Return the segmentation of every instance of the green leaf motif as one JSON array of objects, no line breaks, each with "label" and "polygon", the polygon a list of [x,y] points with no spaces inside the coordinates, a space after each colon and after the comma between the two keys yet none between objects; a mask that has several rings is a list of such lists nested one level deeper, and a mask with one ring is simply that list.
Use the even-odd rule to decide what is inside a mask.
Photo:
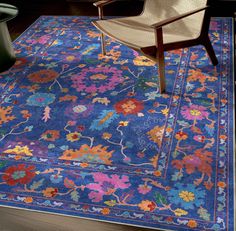
[{"label": "green leaf motif", "polygon": [[78,202],[80,197],[79,194],[75,189],[73,192],[72,190],[71,194],[70,192],[71,198],[73,201]]},{"label": "green leaf motif", "polygon": [[116,205],[116,201],[115,200],[111,200],[109,201],[105,201],[104,204],[105,204],[112,207]]},{"label": "green leaf motif", "polygon": [[35,190],[42,186],[42,185],[44,181],[44,179],[42,179],[38,181],[34,181],[30,187],[31,190]]},{"label": "green leaf motif", "polygon": [[4,161],[0,161],[0,168],[1,168],[7,165],[5,164],[8,162]]},{"label": "green leaf motif", "polygon": [[197,213],[201,216],[200,217],[207,221],[210,221],[210,215],[207,210],[202,207],[200,208],[199,208]]},{"label": "green leaf motif", "polygon": [[158,204],[165,205],[167,204],[167,202],[166,198],[161,195],[160,193],[156,193],[155,196],[156,201]]}]

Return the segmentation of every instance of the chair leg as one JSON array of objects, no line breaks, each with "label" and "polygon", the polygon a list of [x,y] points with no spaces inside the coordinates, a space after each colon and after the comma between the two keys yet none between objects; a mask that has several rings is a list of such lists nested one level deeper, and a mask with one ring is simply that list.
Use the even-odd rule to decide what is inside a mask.
[{"label": "chair leg", "polygon": [[204,45],[207,52],[210,58],[213,65],[216,66],[218,63],[217,56],[216,58],[215,52],[212,45],[210,40],[208,36],[204,41],[204,42],[203,46]]},{"label": "chair leg", "polygon": [[159,57],[157,57],[158,73],[159,79],[160,93],[166,92],[165,91],[165,66],[164,55],[164,51],[160,52],[160,50],[157,55]]},{"label": "chair leg", "polygon": [[159,85],[160,89],[160,93],[163,93],[165,90],[165,65],[164,54],[163,37],[162,27],[157,29],[156,30],[156,43],[157,51],[156,56],[158,67]]},{"label": "chair leg", "polygon": [[106,55],[105,42],[105,36],[102,32],[101,34],[101,40],[102,54],[105,55]]}]

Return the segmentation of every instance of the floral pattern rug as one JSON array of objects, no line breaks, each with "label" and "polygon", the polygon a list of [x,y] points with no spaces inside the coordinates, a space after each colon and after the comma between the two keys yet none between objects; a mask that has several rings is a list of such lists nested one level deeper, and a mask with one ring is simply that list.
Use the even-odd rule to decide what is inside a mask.
[{"label": "floral pattern rug", "polygon": [[165,230],[234,230],[234,161],[233,76],[232,20],[228,18],[215,18],[211,20],[210,37],[219,60],[219,65],[213,67],[202,45],[166,53],[166,94],[160,94],[158,89],[157,68],[155,64],[136,52],[107,38],[107,56],[102,56],[101,51],[99,33],[90,23],[97,18],[65,16],[42,16],[14,42],[17,60],[14,66],[8,71],[0,74],[1,105],[0,110],[0,205],[88,218],[106,221]]}]

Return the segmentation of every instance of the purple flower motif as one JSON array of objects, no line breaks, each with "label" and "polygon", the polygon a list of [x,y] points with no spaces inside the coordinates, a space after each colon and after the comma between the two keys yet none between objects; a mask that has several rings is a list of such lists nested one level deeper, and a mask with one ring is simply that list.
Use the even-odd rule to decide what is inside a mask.
[{"label": "purple flower motif", "polygon": [[122,75],[122,71],[112,67],[100,67],[92,68],[94,67],[90,67],[88,68],[84,68],[79,74],[72,76],[71,80],[72,79],[73,83],[72,87],[76,88],[78,92],[82,92],[84,91],[88,93],[93,93],[98,92],[103,93],[109,90],[110,90],[114,89],[116,85],[117,85],[123,81]]},{"label": "purple flower motif", "polygon": [[185,119],[190,120],[201,120],[207,118],[209,114],[206,110],[207,110],[207,108],[203,106],[193,105],[193,104],[189,106],[183,106],[181,109],[181,113]]},{"label": "purple flower motif", "polygon": [[33,45],[38,43],[41,44],[46,44],[51,37],[48,35],[44,35],[42,36],[37,39],[30,39],[26,40],[27,43],[31,43]]}]

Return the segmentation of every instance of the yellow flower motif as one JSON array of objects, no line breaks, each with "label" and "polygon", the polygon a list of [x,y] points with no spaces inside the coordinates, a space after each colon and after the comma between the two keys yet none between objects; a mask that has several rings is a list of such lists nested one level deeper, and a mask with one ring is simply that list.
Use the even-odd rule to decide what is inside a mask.
[{"label": "yellow flower motif", "polygon": [[65,93],[66,93],[70,90],[67,88],[62,88],[61,91]]},{"label": "yellow flower motif", "polygon": [[112,134],[105,132],[104,134],[103,132],[102,138],[106,140],[109,140],[112,136]]},{"label": "yellow flower motif", "polygon": [[168,115],[169,111],[169,109],[167,108],[162,110],[161,109],[162,114],[166,116]]},{"label": "yellow flower motif", "polygon": [[194,116],[200,116],[201,115],[201,111],[194,109],[192,110],[190,110],[190,114]]},{"label": "yellow flower motif", "polygon": [[75,58],[75,56],[69,55],[71,56],[67,56],[66,59],[68,61],[73,61]]},{"label": "yellow flower motif", "polygon": [[52,47],[54,45],[57,45],[59,41],[57,40],[56,40],[52,43]]},{"label": "yellow flower motif", "polygon": [[195,200],[195,196],[194,193],[187,191],[182,191],[179,193],[179,197],[181,198],[186,202],[194,201]]},{"label": "yellow flower motif", "polygon": [[127,121],[120,121],[119,124],[119,126],[128,126],[129,122]]},{"label": "yellow flower motif", "polygon": [[179,208],[173,211],[176,216],[178,216],[187,215],[188,213],[188,212]]},{"label": "yellow flower motif", "polygon": [[80,139],[81,135],[81,134],[77,132],[72,132],[74,133],[70,133],[66,135],[67,140],[73,142],[78,141]]},{"label": "yellow flower motif", "polygon": [[6,150],[5,149],[4,153],[9,153],[14,154],[12,153],[19,155],[23,155],[30,156],[34,155],[32,154],[32,150],[31,150],[26,146],[22,146],[22,147],[18,145],[16,145],[15,148]]},{"label": "yellow flower motif", "polygon": [[155,64],[155,63],[146,57],[144,56],[138,56],[134,59],[133,63],[138,66],[154,66]]}]

